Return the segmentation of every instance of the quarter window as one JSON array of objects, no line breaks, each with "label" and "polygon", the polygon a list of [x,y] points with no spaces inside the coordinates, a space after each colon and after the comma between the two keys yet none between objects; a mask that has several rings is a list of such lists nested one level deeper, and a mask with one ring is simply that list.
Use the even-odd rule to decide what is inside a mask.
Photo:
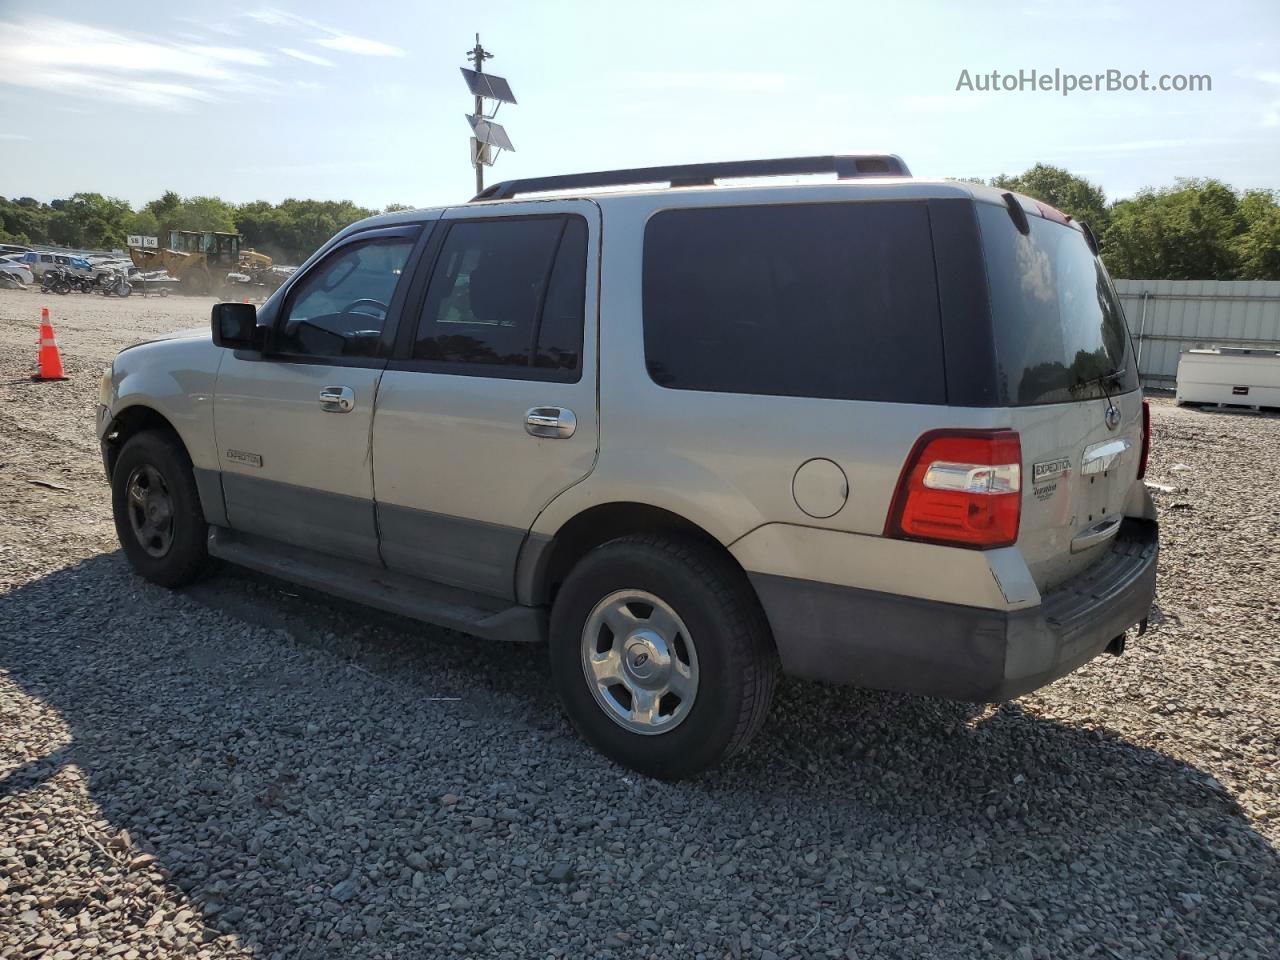
[{"label": "quarter window", "polygon": [[946,395],[939,307],[928,211],[924,202],[876,201],[847,203],[676,209],[655,214],[646,228],[643,273],[643,316],[646,363],[653,381],[669,388],[749,394],[944,404]]},{"label": "quarter window", "polygon": [[372,357],[377,355],[392,300],[415,241],[411,236],[373,239],[343,247],[302,278],[291,293],[277,336],[276,351],[286,355],[333,358]]},{"label": "quarter window", "polygon": [[486,372],[486,368],[541,368],[557,379],[577,380],[580,369],[584,316],[587,231],[585,220],[574,215],[458,222],[451,225],[433,271],[413,348],[413,359],[476,366],[476,372]]}]

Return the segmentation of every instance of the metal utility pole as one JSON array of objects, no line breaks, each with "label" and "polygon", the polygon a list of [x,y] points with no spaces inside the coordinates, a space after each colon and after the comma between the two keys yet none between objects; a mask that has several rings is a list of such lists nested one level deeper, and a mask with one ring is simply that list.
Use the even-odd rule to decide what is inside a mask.
[{"label": "metal utility pole", "polygon": [[[465,116],[472,130],[471,149],[471,161],[475,169],[477,195],[483,191],[483,168],[494,163],[502,150],[513,152],[514,147],[504,128],[493,121],[502,103],[517,103],[508,81],[499,76],[482,72],[484,61],[492,58],[493,54],[485,50],[477,33],[475,47],[465,55],[474,64],[474,69],[461,68],[462,74],[474,98],[475,113]],[[493,101],[493,111],[489,114],[484,113],[484,103],[486,99]]]},{"label": "metal utility pole", "polygon": [[[484,60],[491,59],[494,55],[483,48],[477,32],[475,46],[466,56],[467,60],[473,62],[475,73],[483,73]],[[477,194],[483,191],[484,169],[483,155],[487,148],[487,144],[479,143],[473,153],[472,161],[475,168]],[[479,117],[484,115],[483,97],[478,94],[475,98],[475,116]]]}]

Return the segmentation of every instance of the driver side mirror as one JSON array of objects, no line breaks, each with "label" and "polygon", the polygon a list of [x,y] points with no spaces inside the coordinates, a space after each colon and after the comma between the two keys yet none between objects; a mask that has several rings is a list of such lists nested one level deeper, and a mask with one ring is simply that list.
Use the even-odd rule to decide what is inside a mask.
[{"label": "driver side mirror", "polygon": [[260,350],[263,345],[258,331],[256,307],[252,304],[232,302],[222,302],[214,305],[211,312],[212,338],[216,346],[240,350]]}]

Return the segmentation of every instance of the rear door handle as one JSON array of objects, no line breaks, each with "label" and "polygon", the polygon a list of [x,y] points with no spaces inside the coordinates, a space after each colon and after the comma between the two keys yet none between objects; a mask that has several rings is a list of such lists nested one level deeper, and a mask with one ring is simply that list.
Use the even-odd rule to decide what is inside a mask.
[{"label": "rear door handle", "polygon": [[344,386],[326,386],[319,392],[319,399],[322,409],[327,412],[348,413],[355,407],[355,395],[352,388]]},{"label": "rear door handle", "polygon": [[544,438],[570,438],[576,430],[576,417],[571,409],[557,407],[535,407],[526,412],[525,429],[532,436]]}]

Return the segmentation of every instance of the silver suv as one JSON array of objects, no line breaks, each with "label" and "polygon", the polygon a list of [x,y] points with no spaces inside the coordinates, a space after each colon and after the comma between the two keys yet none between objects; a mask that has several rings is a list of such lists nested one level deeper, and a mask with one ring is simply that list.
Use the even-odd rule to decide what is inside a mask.
[{"label": "silver suv", "polygon": [[802,158],[633,170],[500,183],[462,206],[382,215],[343,229],[262,305],[218,303],[208,330],[126,349],[104,377],[97,422],[123,550],[142,577],[172,587],[193,579],[210,555],[322,591],[477,636],[548,643],[552,674],[566,712],[583,735],[610,758],[657,777],[690,776],[742,748],[764,721],[779,670],[792,676],[974,701],[1015,698],[1123,645],[1127,628],[1145,622],[1154,592],[1158,524],[1142,480],[1150,430],[1123,315],[1089,229],[1038,201],[971,184],[912,179],[896,156]]}]

